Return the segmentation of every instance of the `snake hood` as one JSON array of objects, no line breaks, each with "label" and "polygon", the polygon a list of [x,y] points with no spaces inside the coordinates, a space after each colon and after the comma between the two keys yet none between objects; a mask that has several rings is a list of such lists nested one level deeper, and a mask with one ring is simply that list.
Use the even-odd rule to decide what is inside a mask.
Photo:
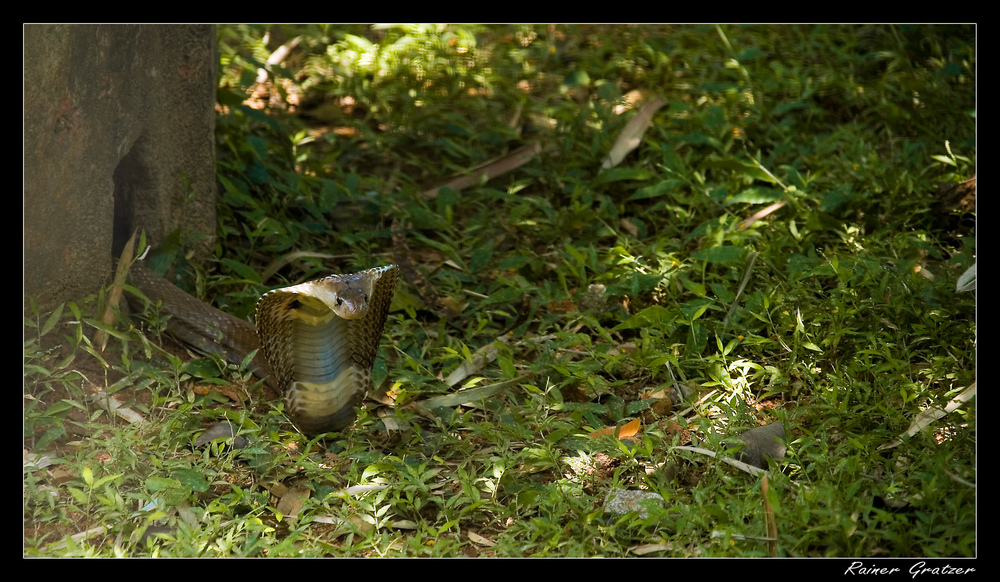
[{"label": "snake hood", "polygon": [[274,290],[262,296],[257,305],[256,322],[261,348],[274,376],[273,381],[284,394],[286,412],[303,433],[311,434],[342,430],[354,422],[355,410],[372,386],[371,372],[396,284],[398,269],[394,264],[345,275],[334,275],[306,283]]},{"label": "snake hood", "polygon": [[355,420],[355,411],[372,385],[371,373],[397,280],[398,266],[390,265],[350,274],[333,275],[305,283],[273,290],[263,295],[256,305],[256,327],[194,298],[138,263],[132,266],[132,280],[148,298],[161,303],[163,312],[170,315],[166,332],[201,352],[216,352],[231,362],[239,364],[254,350],[261,349],[251,364],[252,370],[284,395],[286,413],[303,433],[310,435],[343,430]]}]

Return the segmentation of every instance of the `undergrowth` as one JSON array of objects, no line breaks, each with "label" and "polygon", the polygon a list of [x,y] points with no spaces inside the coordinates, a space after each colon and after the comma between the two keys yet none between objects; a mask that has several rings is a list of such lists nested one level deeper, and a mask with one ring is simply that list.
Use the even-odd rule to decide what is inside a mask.
[{"label": "undergrowth", "polygon": [[[937,188],[975,175],[975,28],[966,26],[238,26],[219,26],[218,229],[214,257],[190,259],[191,233],[178,231],[153,260],[173,266],[188,291],[237,316],[250,316],[261,292],[331,272],[348,272],[396,261],[390,224],[401,224],[412,260],[441,300],[435,305],[411,281],[400,282],[374,375],[395,397],[395,407],[370,402],[350,431],[307,441],[248,374],[218,361],[191,358],[160,343],[155,310],[145,324],[97,322],[98,296],[25,322],[25,551],[25,555],[232,556],[763,556],[769,553],[760,478],[676,446],[695,445],[732,458],[738,434],[768,423],[783,424],[787,454],[769,464],[769,494],[780,556],[971,556],[976,554],[976,407],[970,402],[893,448],[885,448],[927,407],[942,407],[976,381],[975,293],[955,294],[956,278],[975,262],[975,208],[942,208]],[[601,164],[635,112],[658,95],[664,100],[637,148],[611,168]],[[526,164],[488,180],[434,190],[456,175],[533,143],[539,152]],[[619,489],[656,492],[661,499],[624,514],[607,511],[606,500]],[[233,437],[194,445],[205,429],[225,419],[237,426],[245,448],[233,447]],[[94,387],[146,418],[132,423],[98,404]],[[435,408],[436,397],[479,388],[488,396]],[[290,487],[309,492],[292,517],[281,493]],[[299,37],[281,64],[266,63],[273,50]],[[606,430],[638,419],[642,427],[628,438]],[[101,350],[90,340],[95,328],[109,333],[112,350]],[[472,370],[453,386],[444,381],[464,364]]]}]

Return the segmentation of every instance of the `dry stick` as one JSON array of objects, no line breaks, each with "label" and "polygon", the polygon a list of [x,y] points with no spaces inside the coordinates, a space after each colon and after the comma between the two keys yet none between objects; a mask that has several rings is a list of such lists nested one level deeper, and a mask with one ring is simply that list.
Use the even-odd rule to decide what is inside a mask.
[{"label": "dry stick", "polygon": [[770,205],[751,216],[740,223],[738,230],[744,230],[753,224],[757,221],[778,210],[788,203],[785,201],[780,201],[771,205]]},{"label": "dry stick", "polygon": [[[738,227],[738,230],[743,230],[749,227],[757,221],[780,209],[787,204],[787,200],[782,200],[767,207],[759,211],[750,217],[742,221]],[[747,150],[745,142],[743,148],[750,160],[756,165],[759,170],[765,174],[787,194],[790,188],[786,185],[751,155]]]},{"label": "dry stick", "polygon": [[[299,35],[277,48],[267,59],[267,64],[272,66],[281,64],[294,48],[299,44],[304,35]],[[260,68],[258,71],[258,75],[255,81],[258,85],[264,83],[267,79],[269,74],[266,69]]]},{"label": "dry stick", "polygon": [[[125,276],[132,262],[136,235],[135,231],[124,247],[119,258],[112,286],[108,295],[107,303],[101,319],[102,323],[110,326],[114,321],[114,315],[123,294],[123,286],[125,282]],[[104,330],[98,329],[94,335],[94,343],[102,353],[106,346],[107,339]]]},{"label": "dry stick", "polygon": [[777,552],[776,544],[777,540],[777,531],[775,518],[773,509],[770,504],[767,497],[768,491],[768,478],[766,473],[762,476],[761,491],[764,503],[765,515],[765,521],[768,539],[767,544],[768,552],[771,557],[777,557]]},{"label": "dry stick", "polygon": [[723,332],[727,328],[730,319],[737,307],[740,298],[753,272],[753,267],[760,252],[753,252],[747,261],[744,273],[740,281],[737,292],[730,309],[724,319]]}]

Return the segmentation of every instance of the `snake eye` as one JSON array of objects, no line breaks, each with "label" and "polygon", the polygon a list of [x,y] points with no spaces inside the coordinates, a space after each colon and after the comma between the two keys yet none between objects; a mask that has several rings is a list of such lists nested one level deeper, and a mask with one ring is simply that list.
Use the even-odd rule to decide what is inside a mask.
[{"label": "snake eye", "polygon": [[342,306],[343,304],[343,299],[340,297],[338,297],[337,300],[337,304],[338,306]]}]

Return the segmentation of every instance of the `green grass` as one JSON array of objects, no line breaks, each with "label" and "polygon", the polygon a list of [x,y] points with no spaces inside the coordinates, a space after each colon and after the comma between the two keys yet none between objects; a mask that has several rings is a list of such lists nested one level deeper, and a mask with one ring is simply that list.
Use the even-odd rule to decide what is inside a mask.
[{"label": "green grass", "polygon": [[[220,26],[219,223],[214,262],[188,261],[192,233],[177,232],[154,260],[173,264],[194,293],[237,316],[249,316],[262,291],[313,275],[391,262],[390,222],[403,222],[414,262],[458,317],[449,321],[401,282],[375,371],[399,392],[395,409],[369,403],[352,430],[323,439],[304,440],[247,374],[160,344],[155,311],[143,331],[123,319],[112,328],[96,321],[104,297],[90,297],[25,323],[24,449],[50,464],[24,471],[25,556],[632,556],[766,556],[767,544],[738,536],[767,536],[760,480],[714,459],[670,448],[689,443],[721,453],[745,430],[774,421],[784,424],[788,451],[768,475],[781,556],[975,556],[976,406],[968,403],[896,448],[881,451],[927,406],[942,406],[976,380],[975,293],[955,294],[956,278],[975,261],[974,214],[937,208],[936,186],[975,174],[975,28],[959,26],[409,26],[379,27]],[[638,89],[665,99],[638,148],[614,169],[600,165],[633,112],[615,112]],[[420,196],[453,175],[535,141],[542,154],[524,166],[479,185]],[[616,487],[655,491],[665,500],[624,516],[604,512],[605,499]],[[496,358],[453,387],[441,381],[516,323],[524,295],[529,315],[496,345]],[[424,407],[432,398],[528,375],[526,379],[468,406]],[[228,418],[250,446],[233,450],[226,439],[194,447],[205,428]],[[278,45],[301,34],[299,45],[254,93],[257,70]],[[695,391],[689,403],[667,410],[642,396],[679,382]],[[94,397],[95,385],[147,419],[136,425],[106,412]],[[295,519],[286,516],[277,484],[310,490]],[[634,419],[643,421],[634,443],[589,433]],[[744,219],[780,200],[785,206],[743,229]],[[110,333],[110,348],[102,352],[91,342],[95,327]],[[151,525],[170,528],[164,539],[138,540]],[[355,485],[378,486],[363,493],[344,492]]]}]

